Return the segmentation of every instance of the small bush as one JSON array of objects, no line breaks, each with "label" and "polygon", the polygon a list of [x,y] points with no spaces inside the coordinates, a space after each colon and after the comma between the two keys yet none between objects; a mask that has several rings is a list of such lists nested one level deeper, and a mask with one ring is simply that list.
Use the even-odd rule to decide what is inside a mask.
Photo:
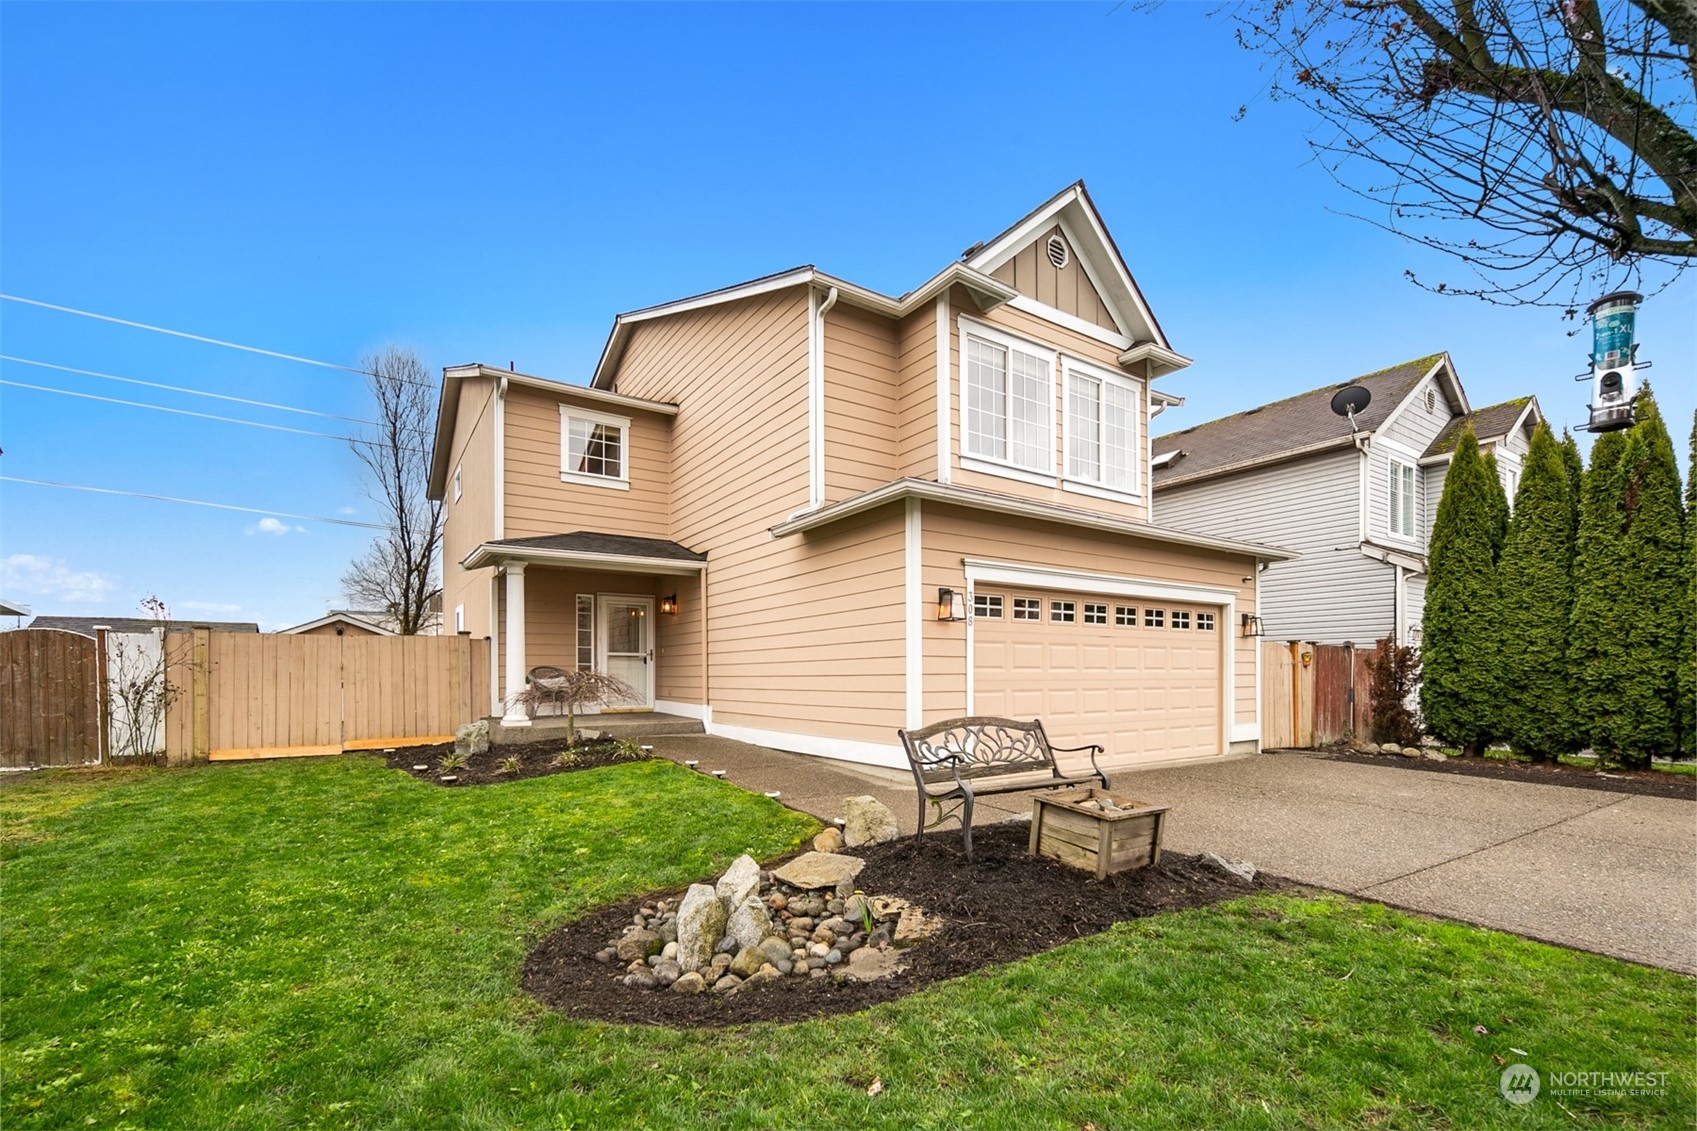
[{"label": "small bush", "polygon": [[1372,739],[1380,743],[1394,742],[1399,745],[1418,745],[1423,729],[1418,711],[1409,705],[1420,681],[1421,663],[1418,651],[1411,647],[1394,645],[1390,639],[1381,641],[1370,667],[1371,679]]},{"label": "small bush", "polygon": [[467,768],[469,764],[469,756],[456,752],[452,752],[442,757],[438,766],[439,772],[446,773],[461,770]]},{"label": "small bush", "polygon": [[582,759],[580,755],[570,750],[564,750],[553,757],[549,764],[550,768],[557,769],[569,768],[580,763]]},{"label": "small bush", "polygon": [[650,756],[641,749],[640,744],[628,739],[620,739],[615,742],[611,754],[613,759],[619,761],[633,761],[646,759]]},{"label": "small bush", "polygon": [[498,765],[496,772],[502,774],[518,774],[523,766],[521,760],[516,754],[502,759]]}]

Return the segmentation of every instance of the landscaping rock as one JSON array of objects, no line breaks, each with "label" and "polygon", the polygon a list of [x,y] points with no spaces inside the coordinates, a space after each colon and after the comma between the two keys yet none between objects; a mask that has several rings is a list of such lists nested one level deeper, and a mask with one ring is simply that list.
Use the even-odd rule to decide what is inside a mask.
[{"label": "landscaping rock", "polygon": [[883,843],[895,839],[900,833],[895,815],[889,808],[869,794],[845,799],[843,806],[843,835],[846,845],[850,848]]},{"label": "landscaping rock", "polygon": [[813,838],[812,846],[815,851],[826,853],[838,853],[845,847],[845,840],[842,832],[833,827],[825,830]]},{"label": "landscaping rock", "polygon": [[742,979],[732,974],[726,974],[714,982],[709,991],[715,993],[726,993],[735,990],[742,985]]},{"label": "landscaping rock", "polygon": [[623,961],[644,960],[651,955],[660,953],[662,943],[657,933],[642,928],[633,928],[620,938],[614,947],[617,957]]},{"label": "landscaping rock", "polygon": [[718,898],[715,889],[704,884],[695,884],[689,888],[679,909],[677,922],[678,944],[677,960],[684,970],[696,970],[708,964],[723,933],[726,920],[726,910]]},{"label": "landscaping rock", "polygon": [[482,719],[459,726],[455,734],[455,753],[465,757],[469,757],[488,753],[490,742],[490,728],[488,720]]},{"label": "landscaping rock", "polygon": [[639,971],[627,975],[623,980],[627,987],[638,989],[653,989],[659,984],[653,974],[647,971]]},{"label": "landscaping rock", "polygon": [[864,859],[846,855],[816,852],[808,852],[773,871],[774,878],[795,888],[807,890],[833,888],[844,878],[852,880],[865,866]]},{"label": "landscaping rock", "polygon": [[844,964],[834,968],[832,972],[838,978],[856,981],[875,981],[894,976],[901,969],[901,955],[895,951],[880,951],[864,948],[851,953]]},{"label": "landscaping rock", "polygon": [[740,950],[730,963],[730,973],[742,978],[746,978],[752,975],[762,967],[768,964],[767,956],[758,947],[750,946]]},{"label": "landscaping rock", "polygon": [[1400,749],[1403,756],[1411,758],[1419,758],[1423,756],[1423,753],[1419,747],[1415,746],[1406,746]]},{"label": "landscaping rock", "polygon": [[744,903],[757,893],[760,883],[760,868],[754,859],[746,854],[738,857],[723,874],[716,885],[716,893],[728,912]]},{"label": "landscaping rock", "polygon": [[1202,856],[1202,863],[1216,871],[1235,876],[1249,883],[1253,883],[1256,875],[1256,870],[1253,864],[1246,862],[1232,862],[1212,852],[1204,852]]},{"label": "landscaping rock", "polygon": [[653,975],[660,986],[669,986],[674,984],[684,973],[675,961],[668,959],[663,959],[653,967]]},{"label": "landscaping rock", "polygon": [[1429,749],[1424,752],[1425,759],[1441,762],[1446,762],[1450,759],[1441,750]]},{"label": "landscaping rock", "polygon": [[683,974],[673,983],[671,988],[673,992],[685,994],[698,994],[706,990],[706,981],[700,973],[691,971]]},{"label": "landscaping rock", "polygon": [[764,902],[760,900],[757,894],[753,894],[732,910],[727,921],[727,931],[736,941],[740,948],[758,947],[761,942],[772,933],[773,925]]},{"label": "landscaping rock", "polygon": [[784,939],[773,937],[768,937],[759,944],[759,948],[769,961],[776,965],[791,959],[792,949]]},{"label": "landscaping rock", "polygon": [[1361,753],[1372,754],[1376,754],[1380,752],[1380,746],[1371,742],[1366,742],[1360,747]]}]

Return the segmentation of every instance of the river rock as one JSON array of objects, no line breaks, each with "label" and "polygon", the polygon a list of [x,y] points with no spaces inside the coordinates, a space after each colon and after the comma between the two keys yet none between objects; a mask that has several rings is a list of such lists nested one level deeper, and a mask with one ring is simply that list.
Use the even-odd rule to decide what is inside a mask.
[{"label": "river rock", "polygon": [[1228,860],[1212,852],[1204,852],[1202,856],[1202,864],[1216,871],[1238,877],[1246,882],[1253,883],[1256,875],[1256,870],[1253,864],[1246,862],[1236,862]]},{"label": "river rock", "polygon": [[617,957],[622,961],[644,960],[651,955],[659,953],[662,946],[658,933],[645,929],[633,928],[619,938],[615,946]]},{"label": "river rock", "polygon": [[745,979],[769,963],[767,956],[757,946],[749,946],[740,950],[730,963],[730,973]]},{"label": "river rock", "polygon": [[715,981],[710,988],[710,992],[717,993],[726,993],[737,989],[742,983],[742,979],[733,974],[726,974]]},{"label": "river rock", "polygon": [[846,962],[834,968],[832,973],[838,978],[855,981],[875,981],[894,976],[901,969],[901,955],[895,951],[881,951],[864,948],[849,954]]},{"label": "river rock", "polygon": [[888,807],[869,794],[845,799],[843,803],[843,834],[846,845],[850,848],[880,844],[894,839],[900,834],[895,815]]},{"label": "river rock", "polygon": [[757,893],[760,882],[760,870],[758,864],[751,856],[745,854],[738,857],[720,878],[716,886],[716,893],[728,911],[739,906]]},{"label": "river rock", "polygon": [[698,994],[706,990],[706,981],[700,973],[694,971],[690,971],[683,974],[673,983],[671,988],[673,992],[688,994]]},{"label": "river rock", "polygon": [[682,971],[677,962],[670,959],[662,959],[652,968],[652,974],[660,986],[671,986],[682,976]]},{"label": "river rock", "polygon": [[812,844],[814,850],[826,853],[838,853],[845,847],[845,840],[842,832],[833,827],[825,830],[814,837]]},{"label": "river rock", "polygon": [[809,890],[833,888],[843,879],[852,879],[865,867],[865,860],[853,856],[815,851],[803,854],[773,872],[774,878],[797,889]]},{"label": "river rock", "polygon": [[465,758],[486,753],[489,749],[490,737],[490,727],[487,719],[481,719],[474,722],[461,725],[455,731],[455,753]]},{"label": "river rock", "polygon": [[703,884],[694,884],[687,890],[678,913],[678,944],[677,961],[684,970],[696,970],[710,963],[726,922],[726,911],[713,888]]},{"label": "river rock", "polygon": [[785,940],[774,936],[762,940],[759,945],[761,952],[766,955],[767,960],[775,964],[790,960],[792,953],[792,949]]}]

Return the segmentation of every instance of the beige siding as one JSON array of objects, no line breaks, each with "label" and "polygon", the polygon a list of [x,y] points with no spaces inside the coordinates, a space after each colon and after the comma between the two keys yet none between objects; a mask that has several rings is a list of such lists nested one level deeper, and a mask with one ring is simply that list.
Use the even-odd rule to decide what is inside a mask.
[{"label": "beige siding", "polygon": [[[494,537],[494,435],[496,410],[493,402],[495,382],[491,377],[462,379],[452,443],[458,445],[449,465],[442,550],[442,576],[445,631],[452,631],[454,606],[464,604],[467,630],[478,638],[488,635],[488,569],[467,571],[459,564],[476,546]],[[460,500],[453,499],[453,475],[456,468],[461,470],[462,492]]]},{"label": "beige siding", "polygon": [[[964,557],[1090,572],[1150,581],[1207,586],[1236,591],[1236,613],[1255,613],[1255,562],[1251,558],[1070,529],[1056,525],[928,505],[923,512],[923,594],[934,599],[939,586],[965,590]],[[925,720],[930,723],[965,711],[965,625],[937,622],[931,616],[926,625]],[[1237,626],[1221,622],[1217,628],[1234,652],[1233,721],[1240,726],[1254,723],[1256,716],[1254,639],[1240,636]]]},{"label": "beige siding", "polygon": [[934,306],[915,313],[902,321],[898,329],[899,398],[898,468],[900,476],[937,479],[937,434],[936,315]]},{"label": "beige siding", "polygon": [[872,489],[897,478],[898,421],[897,402],[898,326],[891,320],[839,304],[825,318],[824,392],[825,398],[825,500],[835,502]]},{"label": "beige siding", "polygon": [[1065,390],[1058,364],[1052,362],[1052,465],[1047,473],[1056,477],[1055,486],[1030,483],[1005,476],[963,469],[960,464],[964,443],[961,421],[962,371],[960,360],[960,318],[962,314],[992,327],[1133,378],[1139,382],[1139,488],[1146,492],[1148,483],[1147,452],[1148,405],[1147,382],[1117,364],[1117,348],[1022,311],[1005,306],[983,313],[957,290],[962,300],[951,309],[951,432],[953,444],[953,475],[960,485],[1132,519],[1147,520],[1147,507],[1141,502],[1121,502],[1062,489],[1059,473],[1064,469],[1064,426]]},{"label": "beige siding", "polygon": [[1117,329],[1105,303],[1082,267],[1075,251],[1068,240],[1069,258],[1066,267],[1057,270],[1047,256],[1046,245],[1052,235],[1066,236],[1057,225],[1043,233],[993,273],[996,278],[1014,287],[1028,297],[1111,331]]},{"label": "beige siding", "polygon": [[670,481],[667,418],[651,412],[613,410],[585,403],[582,408],[591,413],[623,416],[631,420],[628,457],[629,490],[623,490],[562,480],[561,403],[571,400],[540,390],[511,384],[506,395],[505,507],[506,513],[504,537],[513,538],[572,532],[579,530],[657,538],[668,538]]}]

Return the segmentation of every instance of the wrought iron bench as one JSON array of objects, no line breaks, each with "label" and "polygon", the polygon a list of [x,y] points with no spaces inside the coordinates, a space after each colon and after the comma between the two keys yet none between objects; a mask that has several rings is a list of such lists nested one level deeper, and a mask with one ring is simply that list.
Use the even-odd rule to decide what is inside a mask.
[{"label": "wrought iron bench", "polygon": [[[1040,720],[1025,722],[995,717],[965,717],[898,732],[919,790],[917,839],[927,827],[934,827],[954,816],[961,822],[967,859],[972,859],[972,816],[975,797],[1086,784],[1095,781],[1109,789],[1108,776],[1097,767],[1096,756],[1105,750],[1100,744],[1069,748],[1052,747]],[[1063,775],[1054,754],[1087,752],[1090,757],[1091,773],[1075,776]],[[938,806],[937,819],[928,825],[925,819],[927,803]],[[943,805],[950,800],[959,803],[947,812]]]}]

